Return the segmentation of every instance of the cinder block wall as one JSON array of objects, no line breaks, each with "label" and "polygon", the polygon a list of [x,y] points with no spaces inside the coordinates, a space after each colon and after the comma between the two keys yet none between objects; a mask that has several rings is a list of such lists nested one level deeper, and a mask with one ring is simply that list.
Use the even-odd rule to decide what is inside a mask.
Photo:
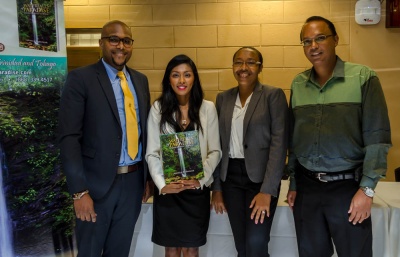
[{"label": "cinder block wall", "polygon": [[262,53],[264,58],[264,69],[259,79],[264,83],[273,85],[283,88],[288,98],[291,81],[296,74],[311,66],[304,56],[302,48],[299,43],[299,33],[302,25],[307,17],[314,15],[324,16],[335,23],[339,37],[338,54],[343,60],[365,64],[376,70],[382,83],[387,101],[391,121],[393,146],[389,153],[389,163],[387,180],[394,181],[393,169],[400,166],[400,119],[398,113],[400,109],[400,28],[385,28],[386,2],[382,2],[382,18],[378,25],[360,26],[354,21],[354,9],[356,0],[282,0],[278,1],[234,0],[66,0],[64,3],[66,28],[101,28],[108,20],[119,19],[131,26],[135,41],[133,55],[128,65],[145,73],[149,79],[153,100],[159,95],[162,76],[167,63],[175,54],[185,53],[194,60],[199,70],[206,98],[214,101],[217,93],[236,85],[231,69],[232,55],[240,46],[249,45],[257,47]]}]

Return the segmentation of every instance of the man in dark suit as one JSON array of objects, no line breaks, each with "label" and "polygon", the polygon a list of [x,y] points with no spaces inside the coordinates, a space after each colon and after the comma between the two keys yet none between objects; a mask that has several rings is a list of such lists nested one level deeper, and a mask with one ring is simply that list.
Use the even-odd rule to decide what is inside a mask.
[{"label": "man in dark suit", "polygon": [[262,84],[258,81],[258,76],[263,67],[263,59],[261,53],[253,47],[242,47],[233,56],[233,74],[238,82],[238,86],[217,95],[216,105],[219,118],[219,125],[222,153],[222,159],[214,174],[212,206],[218,214],[227,211],[239,257],[259,257],[268,256],[268,245],[272,221],[277,204],[280,187],[280,182],[285,164],[288,135],[288,108],[286,98],[282,89]]},{"label": "man in dark suit", "polygon": [[[103,56],[99,62],[88,66],[72,70],[68,75],[61,99],[59,118],[59,137],[63,170],[66,176],[69,190],[73,197],[76,217],[76,234],[79,257],[117,256],[121,257],[128,256],[135,225],[141,209],[141,201],[147,201],[150,191],[147,182],[147,168],[144,157],[146,150],[147,119],[150,106],[150,96],[147,77],[135,70],[129,68],[125,65],[131,57],[133,40],[130,28],[124,23],[120,21],[111,21],[104,25],[99,42]],[[127,113],[135,113],[135,132],[125,124],[132,122]],[[130,106],[125,107],[126,95],[123,85],[129,90],[132,102]],[[135,146],[136,153],[128,152],[128,137],[135,134],[133,141],[129,140],[129,146]],[[117,76],[119,70],[123,72],[123,79]]]}]

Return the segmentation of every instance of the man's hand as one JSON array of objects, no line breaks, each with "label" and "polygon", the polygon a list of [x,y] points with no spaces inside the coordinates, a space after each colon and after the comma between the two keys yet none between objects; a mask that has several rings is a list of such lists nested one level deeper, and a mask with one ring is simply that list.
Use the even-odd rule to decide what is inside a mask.
[{"label": "man's hand", "polygon": [[220,191],[212,191],[212,197],[210,206],[210,210],[211,209],[215,208],[214,209],[217,214],[222,214],[227,211],[224,204],[222,192]]},{"label": "man's hand", "polygon": [[287,196],[287,201],[291,210],[293,211],[293,207],[294,207],[296,196],[297,196],[297,192],[295,191],[288,191]]},{"label": "man's hand", "polygon": [[94,206],[93,201],[89,194],[85,194],[81,199],[75,200],[74,201],[74,205],[75,213],[77,218],[83,221],[88,221],[96,222],[96,217],[97,215],[94,210]]},{"label": "man's hand", "polygon": [[362,223],[365,219],[369,218],[371,214],[371,210],[373,199],[373,198],[366,196],[363,191],[359,189],[354,196],[351,202],[350,207],[348,213],[350,214],[349,218],[349,222],[352,222],[353,224],[354,225],[358,223]]},{"label": "man's hand", "polygon": [[271,196],[272,195],[259,192],[253,199],[249,207],[249,208],[253,208],[251,215],[251,219],[254,219],[256,225],[257,225],[259,220],[262,225],[265,215],[270,218],[270,208]]}]

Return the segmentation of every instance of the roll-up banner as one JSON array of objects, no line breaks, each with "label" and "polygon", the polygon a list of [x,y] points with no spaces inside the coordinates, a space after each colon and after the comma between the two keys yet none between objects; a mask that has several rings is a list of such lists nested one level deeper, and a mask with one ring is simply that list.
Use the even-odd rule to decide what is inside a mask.
[{"label": "roll-up banner", "polygon": [[73,215],[71,201],[67,193],[65,179],[60,169],[59,156],[56,138],[59,101],[61,88],[65,80],[67,71],[66,48],[66,41],[63,4],[63,0],[0,0],[1,11],[0,16],[0,175],[0,256],[14,257],[57,256],[74,256],[72,231]]}]

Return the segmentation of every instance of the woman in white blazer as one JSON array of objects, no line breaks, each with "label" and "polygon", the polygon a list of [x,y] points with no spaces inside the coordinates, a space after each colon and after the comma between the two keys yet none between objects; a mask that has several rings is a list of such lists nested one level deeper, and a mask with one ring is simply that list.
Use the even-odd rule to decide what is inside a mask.
[{"label": "woman in white blazer", "polygon": [[[152,242],[165,247],[165,256],[171,257],[176,256],[198,256],[198,247],[205,244],[210,215],[210,191],[209,187],[213,181],[213,173],[221,158],[217,112],[213,103],[203,99],[203,94],[196,66],[190,58],[185,55],[179,55],[171,59],[167,66],[162,83],[162,94],[152,106],[148,120],[148,142],[146,155],[149,171],[156,186],[154,195],[153,218],[153,227]],[[201,179],[183,180],[173,183],[166,184],[163,173],[160,139],[160,135],[191,130],[198,130],[202,161],[205,176]]]}]

